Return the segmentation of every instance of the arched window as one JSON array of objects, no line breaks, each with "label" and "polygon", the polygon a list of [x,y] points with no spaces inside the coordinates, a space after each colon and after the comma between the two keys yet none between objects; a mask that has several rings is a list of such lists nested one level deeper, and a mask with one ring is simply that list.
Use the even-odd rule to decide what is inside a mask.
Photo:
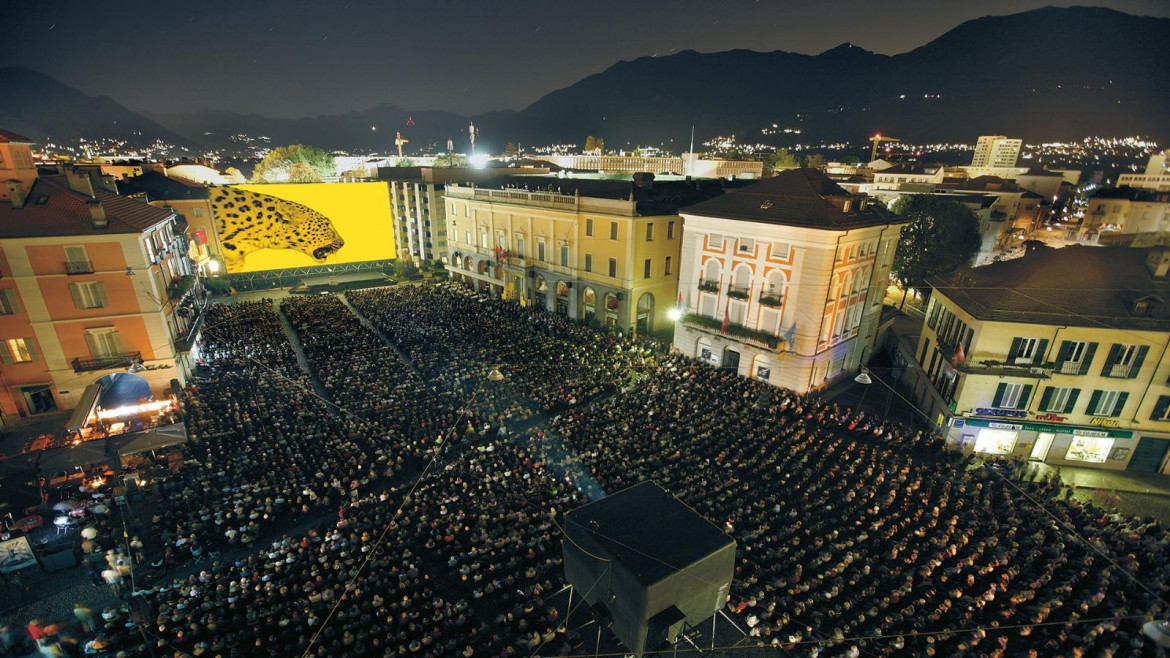
[{"label": "arched window", "polygon": [[596,314],[596,305],[597,301],[596,291],[590,287],[585,287],[582,291],[582,317],[588,322],[592,320]]},{"label": "arched window", "polygon": [[711,258],[707,263],[704,269],[703,281],[701,285],[705,284],[709,286],[713,286],[718,287],[721,276],[721,264],[717,259]]},{"label": "arched window", "polygon": [[654,323],[653,323],[655,302],[653,294],[646,293],[640,296],[637,304],[635,329],[638,335],[648,335],[653,331]]}]

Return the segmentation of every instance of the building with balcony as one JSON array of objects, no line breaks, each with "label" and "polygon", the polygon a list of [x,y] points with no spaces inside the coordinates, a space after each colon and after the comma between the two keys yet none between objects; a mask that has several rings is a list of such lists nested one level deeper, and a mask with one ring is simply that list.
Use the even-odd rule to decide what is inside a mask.
[{"label": "building with balcony", "polygon": [[1151,155],[1143,174],[1129,173],[1120,174],[1117,183],[1118,187],[1130,187],[1165,192],[1170,191],[1170,167],[1166,166],[1170,156],[1170,150],[1165,150]]},{"label": "building with balcony", "polygon": [[795,169],[679,211],[684,221],[679,291],[685,314],[675,329],[674,346],[685,354],[741,374],[803,393],[826,385],[839,378],[854,375],[872,353],[884,294],[900,230],[907,223],[864,195],[851,194],[814,169]]},{"label": "building with balcony", "polygon": [[763,162],[756,160],[733,160],[700,158],[698,153],[684,153],[680,156],[604,155],[597,153],[578,155],[554,155],[544,156],[545,160],[562,168],[616,174],[630,174],[645,172],[661,175],[671,174],[689,176],[693,178],[736,178],[757,179],[763,176]]},{"label": "building with balcony", "polygon": [[506,299],[514,299],[598,326],[644,335],[669,327],[668,311],[676,305],[682,223],[677,208],[721,194],[726,181],[656,182],[652,174],[636,174],[633,181],[516,177],[495,178],[482,184],[447,184],[445,191],[449,261],[453,278]]},{"label": "building with balcony", "polygon": [[1170,443],[1170,307],[1170,250],[1075,246],[1055,249],[1030,241],[1023,257],[972,269],[963,267],[951,276],[930,281],[933,291],[915,354],[894,359],[906,366],[902,379],[915,391],[922,411],[945,432],[948,443],[964,451],[1107,469],[1167,472],[1166,453]]},{"label": "building with balcony", "polygon": [[181,223],[174,211],[115,194],[111,178],[96,170],[65,170],[62,174],[25,177],[0,169],[6,199],[0,206],[0,361],[0,413],[7,417],[74,408],[89,385],[102,376],[131,368],[147,379],[154,394],[160,398],[172,379],[184,382],[190,367],[190,329],[199,312],[192,302],[196,293]]},{"label": "building with balcony", "polygon": [[1154,190],[1124,187],[1099,189],[1089,198],[1080,229],[1080,237],[1087,243],[1114,244],[1129,244],[1141,234],[1170,234],[1170,191],[1159,192]]},{"label": "building with balcony", "polygon": [[114,182],[119,194],[141,200],[153,206],[170,209],[186,224],[187,253],[198,274],[202,276],[214,275],[225,271],[222,248],[215,227],[208,186],[182,178],[171,176],[165,168],[157,170],[148,170],[137,176],[125,178]]},{"label": "building with balcony", "polygon": [[971,163],[972,167],[1006,168],[1015,166],[1022,146],[1022,139],[1010,139],[1003,135],[983,135],[978,138]]}]

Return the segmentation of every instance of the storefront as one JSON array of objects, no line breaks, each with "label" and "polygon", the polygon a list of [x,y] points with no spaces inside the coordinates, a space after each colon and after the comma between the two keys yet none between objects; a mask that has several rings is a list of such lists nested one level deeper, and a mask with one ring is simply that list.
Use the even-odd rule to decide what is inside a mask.
[{"label": "storefront", "polygon": [[952,424],[949,441],[957,444],[964,452],[1042,462],[1055,465],[1072,465],[1117,470],[1125,469],[1138,442],[1132,431],[1018,421],[977,418],[955,418]]}]

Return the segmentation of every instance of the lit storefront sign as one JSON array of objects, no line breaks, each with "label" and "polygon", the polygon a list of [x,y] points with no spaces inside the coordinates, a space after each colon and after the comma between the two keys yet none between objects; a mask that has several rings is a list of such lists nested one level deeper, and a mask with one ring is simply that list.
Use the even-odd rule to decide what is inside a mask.
[{"label": "lit storefront sign", "polygon": [[983,416],[992,416],[1014,418],[1027,418],[1029,412],[1010,409],[988,408],[975,408],[975,414]]}]

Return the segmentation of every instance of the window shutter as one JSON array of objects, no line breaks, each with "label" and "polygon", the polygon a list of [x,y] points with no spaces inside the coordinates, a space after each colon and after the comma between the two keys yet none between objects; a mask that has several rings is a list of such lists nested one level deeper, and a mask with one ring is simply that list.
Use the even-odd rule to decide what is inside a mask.
[{"label": "window shutter", "polygon": [[1029,384],[1024,386],[1016,407],[1018,409],[1026,409],[1028,406],[1030,396],[1034,386]]},{"label": "window shutter", "polygon": [[76,308],[81,309],[85,308],[81,294],[79,284],[69,284],[69,287],[72,298]]},{"label": "window shutter", "polygon": [[1149,348],[1148,346],[1140,346],[1138,349],[1129,372],[1129,378],[1132,379],[1137,377],[1141,367],[1148,352]]},{"label": "window shutter", "polygon": [[973,331],[969,326],[966,330],[966,334],[964,340],[963,339],[964,354],[969,356],[971,353],[971,343],[973,339]]},{"label": "window shutter", "polygon": [[1118,395],[1116,403],[1114,407],[1109,415],[1112,417],[1120,416],[1129,395],[1129,392],[1123,392]]},{"label": "window shutter", "polygon": [[1088,344],[1084,353],[1080,369],[1078,374],[1083,375],[1087,374],[1094,358],[1097,347],[1097,343],[1093,342]]},{"label": "window shutter", "polygon": [[1109,376],[1111,370],[1116,362],[1122,347],[1120,344],[1113,344],[1109,352],[1101,372],[1101,376]]},{"label": "window shutter", "polygon": [[39,360],[39,355],[36,344],[34,339],[30,338],[25,340],[25,344],[28,352],[30,356],[31,361],[35,361]]},{"label": "window shutter", "polygon": [[1037,348],[1034,354],[1033,364],[1038,365],[1043,364],[1046,356],[1048,346],[1050,341],[1047,339],[1041,339],[1038,343]]},{"label": "window shutter", "polygon": [[1072,389],[1069,395],[1065,406],[1062,413],[1072,413],[1080,391],[1079,389]]},{"label": "window shutter", "polygon": [[1059,348],[1056,360],[1056,369],[1059,370],[1065,361],[1067,361],[1072,349],[1072,341],[1062,341],[1060,348]]},{"label": "window shutter", "polygon": [[1170,410],[1170,396],[1160,396],[1151,415],[1150,420],[1161,420],[1165,419],[1168,410]]},{"label": "window shutter", "polygon": [[1013,339],[1008,354],[1008,361],[1010,362],[1014,361],[1020,350],[1023,340],[1022,338],[1017,337]]},{"label": "window shutter", "polygon": [[110,343],[115,349],[117,354],[122,354],[126,353],[125,346],[119,332],[116,331],[109,333]]},{"label": "window shutter", "polygon": [[1090,415],[1095,415],[1097,411],[1097,406],[1099,403],[1102,393],[1100,390],[1094,390],[1090,398],[1085,412]]},{"label": "window shutter", "polygon": [[992,407],[997,408],[999,407],[1007,387],[1007,383],[1000,383],[997,387],[993,400]]},{"label": "window shutter", "polygon": [[102,354],[100,347],[97,341],[97,337],[91,333],[86,333],[85,339],[91,356],[96,357],[101,356]]},{"label": "window shutter", "polygon": [[1050,402],[1054,392],[1054,388],[1048,385],[1045,389],[1042,395],[1039,407],[1039,410],[1044,411],[1048,411]]},{"label": "window shutter", "polygon": [[109,306],[109,299],[106,292],[104,284],[105,283],[97,282],[96,285],[97,296],[100,303],[100,307],[105,307]]},{"label": "window shutter", "polygon": [[0,350],[0,356],[5,364],[12,364],[14,360],[11,354],[7,341],[5,341],[3,346]]}]

